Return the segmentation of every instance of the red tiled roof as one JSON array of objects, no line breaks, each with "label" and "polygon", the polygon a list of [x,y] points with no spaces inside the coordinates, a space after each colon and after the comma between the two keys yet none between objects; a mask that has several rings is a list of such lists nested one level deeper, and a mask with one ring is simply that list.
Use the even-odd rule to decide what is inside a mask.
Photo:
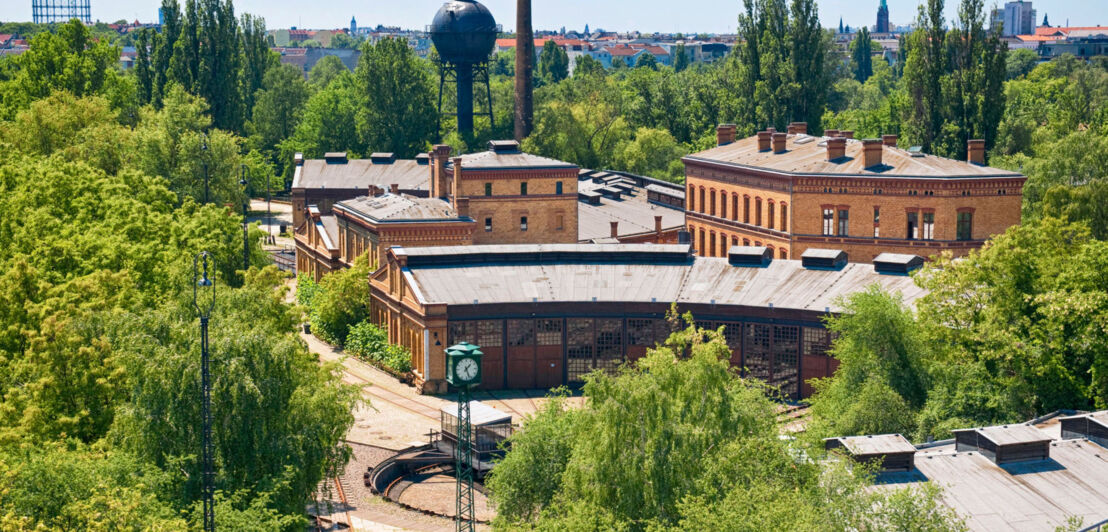
[{"label": "red tiled roof", "polygon": [[641,49],[635,48],[630,47],[626,45],[619,45],[606,48],[610,55],[618,57],[628,56],[632,56],[640,53]]},{"label": "red tiled roof", "polygon": [[5,43],[10,40],[13,36],[13,34],[0,34],[0,43]]}]

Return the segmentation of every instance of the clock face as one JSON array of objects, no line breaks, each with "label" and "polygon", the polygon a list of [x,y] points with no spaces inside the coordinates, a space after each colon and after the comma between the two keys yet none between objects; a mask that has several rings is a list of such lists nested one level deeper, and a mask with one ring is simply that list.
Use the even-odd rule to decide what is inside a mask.
[{"label": "clock face", "polygon": [[469,382],[476,378],[479,369],[476,360],[469,358],[458,361],[455,367],[455,375],[463,382]]}]

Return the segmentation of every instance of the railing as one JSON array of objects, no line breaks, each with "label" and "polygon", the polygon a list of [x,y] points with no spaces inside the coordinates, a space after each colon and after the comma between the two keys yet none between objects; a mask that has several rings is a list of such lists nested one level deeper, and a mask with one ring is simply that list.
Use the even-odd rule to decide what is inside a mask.
[{"label": "railing", "polygon": [[1108,519],[1099,522],[1088,527],[1082,529],[1077,532],[1102,532],[1108,530]]},{"label": "railing", "polygon": [[286,248],[279,251],[271,251],[269,254],[275,265],[281,270],[296,273],[295,258],[295,252],[289,247]]}]

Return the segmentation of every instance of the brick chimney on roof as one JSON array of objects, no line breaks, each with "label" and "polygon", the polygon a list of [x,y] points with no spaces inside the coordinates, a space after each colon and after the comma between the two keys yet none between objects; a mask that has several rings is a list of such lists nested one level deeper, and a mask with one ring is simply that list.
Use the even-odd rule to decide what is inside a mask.
[{"label": "brick chimney on roof", "polygon": [[617,238],[619,233],[618,228],[619,221],[610,221],[610,236],[613,238]]},{"label": "brick chimney on roof", "polygon": [[788,134],[807,134],[807,122],[794,122],[788,125]]},{"label": "brick chimney on roof", "polygon": [[864,167],[870,169],[882,166],[883,145],[882,141],[878,139],[866,139],[862,141],[863,145]]},{"label": "brick chimney on roof", "polygon": [[762,131],[758,132],[757,131],[758,147],[759,152],[765,152],[771,150],[772,133],[769,131]]},{"label": "brick chimney on roof", "polygon": [[825,136],[830,138],[834,138],[839,136],[839,130],[835,129],[827,129],[829,130],[825,130]]},{"label": "brick chimney on roof", "polygon": [[395,184],[390,184],[390,192],[395,195],[399,195],[399,185],[394,183]]},{"label": "brick chimney on roof", "polygon": [[827,157],[828,161],[835,161],[845,157],[846,139],[842,137],[837,137],[833,138],[829,138],[826,142],[827,150]]},{"label": "brick chimney on roof", "polygon": [[898,142],[898,136],[894,134],[890,135],[882,135],[882,141],[885,146],[896,147]]},{"label": "brick chimney on roof", "polygon": [[717,146],[724,146],[732,143],[736,140],[737,126],[734,124],[720,124],[717,128]]},{"label": "brick chimney on roof", "polygon": [[660,215],[655,215],[654,217],[655,227],[655,231],[658,235],[660,237],[663,231],[662,225],[663,221],[663,217]]},{"label": "brick chimney on roof", "polygon": [[840,131],[840,135],[845,138],[849,139],[853,139],[854,137],[854,131],[852,130],[842,130],[844,131]]},{"label": "brick chimney on roof", "polygon": [[968,141],[967,159],[969,163],[984,167],[985,161],[985,141],[982,139],[972,139]]},{"label": "brick chimney on roof", "polygon": [[780,154],[786,152],[786,141],[787,133],[773,133],[772,138],[773,150],[775,154]]},{"label": "brick chimney on roof", "polygon": [[433,150],[429,153],[431,178],[430,187],[430,198],[439,198],[446,197],[450,192],[447,187],[446,168],[452,149],[449,145],[440,144],[434,146]]}]

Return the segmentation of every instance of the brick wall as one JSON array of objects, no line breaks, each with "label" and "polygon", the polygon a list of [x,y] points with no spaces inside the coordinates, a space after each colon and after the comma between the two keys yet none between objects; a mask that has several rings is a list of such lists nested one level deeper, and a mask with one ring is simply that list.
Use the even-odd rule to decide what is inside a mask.
[{"label": "brick wall", "polygon": [[[478,244],[576,243],[578,214],[576,169],[527,169],[475,170],[462,167],[461,180],[456,185],[463,208],[476,222],[472,240]],[[522,218],[526,218],[526,231],[522,227]],[[558,183],[561,183],[562,194],[557,193]],[[486,186],[490,189],[491,195],[486,195]],[[526,195],[522,188],[526,182]]]}]

